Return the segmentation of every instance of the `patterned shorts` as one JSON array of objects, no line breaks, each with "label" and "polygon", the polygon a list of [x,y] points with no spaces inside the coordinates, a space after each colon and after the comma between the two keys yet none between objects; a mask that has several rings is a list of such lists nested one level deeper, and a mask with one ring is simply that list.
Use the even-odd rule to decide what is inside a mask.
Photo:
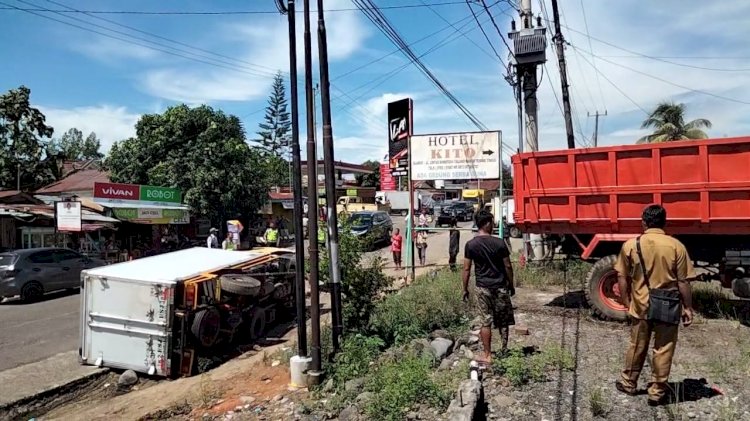
[{"label": "patterned shorts", "polygon": [[483,327],[491,327],[494,321],[495,327],[500,328],[515,325],[513,310],[510,296],[505,289],[499,288],[495,289],[491,289],[480,287],[476,287],[477,297],[477,302]]}]

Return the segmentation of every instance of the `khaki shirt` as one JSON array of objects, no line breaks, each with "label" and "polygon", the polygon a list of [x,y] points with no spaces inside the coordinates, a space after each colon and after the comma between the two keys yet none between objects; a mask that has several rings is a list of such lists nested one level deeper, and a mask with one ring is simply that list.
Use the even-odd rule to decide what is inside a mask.
[{"label": "khaki shirt", "polygon": [[[696,277],[692,262],[684,245],[676,239],[667,235],[660,229],[647,229],[641,237],[641,249],[649,275],[649,284],[652,289],[674,289],[677,281],[691,280]],[[637,250],[635,238],[627,241],[623,246],[614,267],[618,274],[627,277],[632,280],[631,287],[631,302],[629,313],[633,318],[645,319],[647,314],[649,299],[649,289],[646,284]]]}]

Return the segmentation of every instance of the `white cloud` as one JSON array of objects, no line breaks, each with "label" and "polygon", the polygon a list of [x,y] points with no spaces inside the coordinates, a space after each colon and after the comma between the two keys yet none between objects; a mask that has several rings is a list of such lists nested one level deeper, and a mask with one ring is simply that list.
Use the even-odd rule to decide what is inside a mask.
[{"label": "white cloud", "polygon": [[84,136],[93,131],[102,142],[102,152],[107,152],[115,141],[121,140],[135,135],[135,124],[142,115],[130,112],[124,107],[108,105],[95,106],[79,107],[68,109],[41,106],[40,109],[47,118],[47,123],[55,128],[55,136],[59,137],[67,130],[74,127],[82,131]]},{"label": "white cloud", "polygon": [[153,49],[133,44],[102,37],[95,37],[73,44],[71,48],[92,58],[110,64],[118,63],[122,60],[151,60],[158,56],[159,53]]},{"label": "white cloud", "polygon": [[[242,45],[243,51],[235,56],[242,63],[221,65],[227,67],[240,68],[241,72],[228,69],[202,68],[178,66],[166,67],[146,71],[143,81],[143,88],[152,95],[171,100],[199,103],[219,101],[245,101],[262,97],[269,91],[270,81],[277,69],[287,72],[289,65],[289,56],[288,29],[286,17],[279,16],[275,19],[254,19],[247,23],[229,25],[217,32],[222,36]],[[328,44],[328,56],[331,61],[342,60],[354,54],[363,44],[369,33],[368,29],[357,13],[331,13],[326,16],[326,24]],[[298,68],[304,69],[303,19],[297,19],[297,32]],[[313,16],[312,53],[314,67],[317,72],[318,53],[316,39],[317,20]],[[347,0],[334,0],[326,3],[326,7],[331,8],[343,7],[351,3]]]}]

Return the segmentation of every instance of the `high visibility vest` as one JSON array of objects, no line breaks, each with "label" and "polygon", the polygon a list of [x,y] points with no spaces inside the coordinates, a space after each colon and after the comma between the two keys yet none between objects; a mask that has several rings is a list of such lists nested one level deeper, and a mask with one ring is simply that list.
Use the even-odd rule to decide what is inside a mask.
[{"label": "high visibility vest", "polygon": [[266,241],[269,242],[273,243],[277,241],[279,232],[278,233],[278,229],[269,229],[266,233]]}]

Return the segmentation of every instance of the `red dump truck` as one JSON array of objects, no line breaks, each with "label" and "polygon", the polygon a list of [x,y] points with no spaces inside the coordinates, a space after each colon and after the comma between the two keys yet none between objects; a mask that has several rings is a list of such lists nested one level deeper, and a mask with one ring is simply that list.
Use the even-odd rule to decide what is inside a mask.
[{"label": "red dump truck", "polygon": [[585,294],[593,310],[602,317],[615,320],[625,320],[626,310],[619,300],[619,290],[613,265],[623,242],[641,233],[641,212],[648,204],[663,204],[668,214],[667,231],[684,243],[701,274],[698,280],[705,281],[718,280],[740,298],[750,298],[750,136],[696,141],[680,141],[658,144],[632,145],[524,153],[513,156],[515,215],[516,224],[526,233],[545,234],[560,246],[563,253],[595,262],[586,281]]}]

